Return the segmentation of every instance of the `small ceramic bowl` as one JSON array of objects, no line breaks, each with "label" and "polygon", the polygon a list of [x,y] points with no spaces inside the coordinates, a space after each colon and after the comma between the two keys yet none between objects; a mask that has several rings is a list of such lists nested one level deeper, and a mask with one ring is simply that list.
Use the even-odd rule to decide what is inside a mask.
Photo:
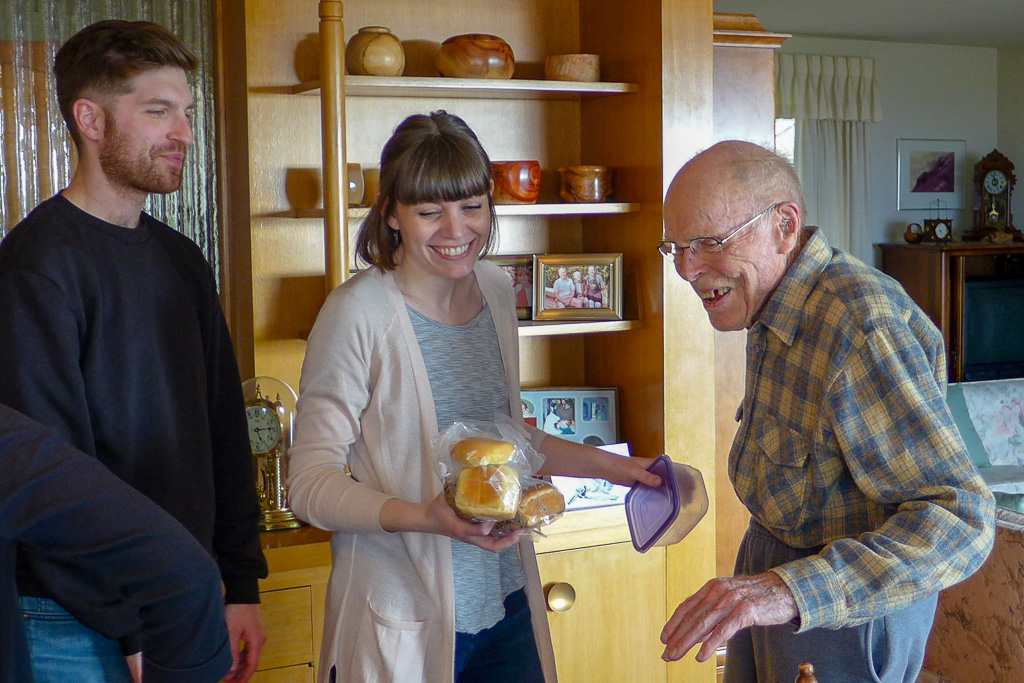
[{"label": "small ceramic bowl", "polygon": [[437,71],[441,76],[459,78],[477,78],[508,79],[512,77],[515,64],[513,51],[507,42],[497,36],[486,34],[463,34],[448,38],[442,44],[438,52],[436,63]]},{"label": "small ceramic bowl", "polygon": [[540,189],[541,172],[539,162],[534,160],[519,160],[492,162],[494,186],[493,200],[495,204],[534,204],[537,200]]},{"label": "small ceramic bowl", "polygon": [[561,55],[551,55],[546,58],[544,70],[545,78],[549,80],[564,81],[595,82],[600,81],[600,60],[598,54],[563,54]]}]

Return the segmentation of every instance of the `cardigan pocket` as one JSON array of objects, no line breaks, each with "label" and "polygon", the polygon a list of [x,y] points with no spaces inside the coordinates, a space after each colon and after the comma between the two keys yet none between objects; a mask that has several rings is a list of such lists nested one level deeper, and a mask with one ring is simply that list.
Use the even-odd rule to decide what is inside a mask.
[{"label": "cardigan pocket", "polygon": [[426,681],[426,663],[429,628],[431,621],[412,621],[388,618],[381,615],[367,602],[357,632],[351,672],[353,681],[390,681],[394,683],[417,683]]}]

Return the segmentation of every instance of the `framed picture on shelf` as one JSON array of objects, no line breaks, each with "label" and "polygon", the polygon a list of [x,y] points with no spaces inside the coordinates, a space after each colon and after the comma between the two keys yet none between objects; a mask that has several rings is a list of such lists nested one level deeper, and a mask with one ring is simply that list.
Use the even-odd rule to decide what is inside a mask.
[{"label": "framed picture on shelf", "polygon": [[899,139],[897,143],[898,169],[897,210],[959,210],[963,208],[963,181],[966,151],[966,141],[961,140]]},{"label": "framed picture on shelf", "polygon": [[600,253],[596,254],[534,255],[535,305],[533,315],[533,320],[622,320],[622,253]]},{"label": "framed picture on shelf", "polygon": [[534,255],[497,255],[485,257],[489,260],[493,261],[508,274],[515,295],[517,316],[521,320],[531,320],[533,313],[534,287]]},{"label": "framed picture on shelf", "polygon": [[618,443],[617,389],[613,387],[554,387],[521,391],[523,417],[526,422],[542,430],[568,440],[595,446]]}]

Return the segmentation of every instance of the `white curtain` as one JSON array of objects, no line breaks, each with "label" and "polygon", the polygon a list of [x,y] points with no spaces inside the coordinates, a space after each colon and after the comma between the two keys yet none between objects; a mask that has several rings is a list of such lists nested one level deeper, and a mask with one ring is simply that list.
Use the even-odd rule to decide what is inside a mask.
[{"label": "white curtain", "polygon": [[776,117],[795,120],[795,165],[803,186],[807,207],[806,223],[820,225],[831,245],[849,252],[869,263],[873,262],[872,223],[869,199],[868,123],[882,119],[875,77],[874,60],[865,58],[793,54],[776,54]]}]

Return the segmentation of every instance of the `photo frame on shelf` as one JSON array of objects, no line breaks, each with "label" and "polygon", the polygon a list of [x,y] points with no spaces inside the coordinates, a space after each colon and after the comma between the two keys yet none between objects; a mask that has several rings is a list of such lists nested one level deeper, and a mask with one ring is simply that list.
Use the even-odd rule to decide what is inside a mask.
[{"label": "photo frame on shelf", "polygon": [[521,391],[521,401],[524,421],[542,430],[568,440],[595,446],[602,446],[618,442],[618,393],[616,387],[552,387]]},{"label": "photo frame on shelf", "polygon": [[534,255],[493,255],[486,258],[501,267],[509,276],[515,296],[517,316],[519,320],[531,320],[533,315],[534,287]]},{"label": "photo frame on shelf", "polygon": [[966,148],[966,140],[908,139],[897,139],[897,210],[908,210],[958,210],[963,210],[963,189]]},{"label": "photo frame on shelf", "polygon": [[622,320],[622,253],[596,253],[592,254],[539,254],[534,256],[534,320]]}]

